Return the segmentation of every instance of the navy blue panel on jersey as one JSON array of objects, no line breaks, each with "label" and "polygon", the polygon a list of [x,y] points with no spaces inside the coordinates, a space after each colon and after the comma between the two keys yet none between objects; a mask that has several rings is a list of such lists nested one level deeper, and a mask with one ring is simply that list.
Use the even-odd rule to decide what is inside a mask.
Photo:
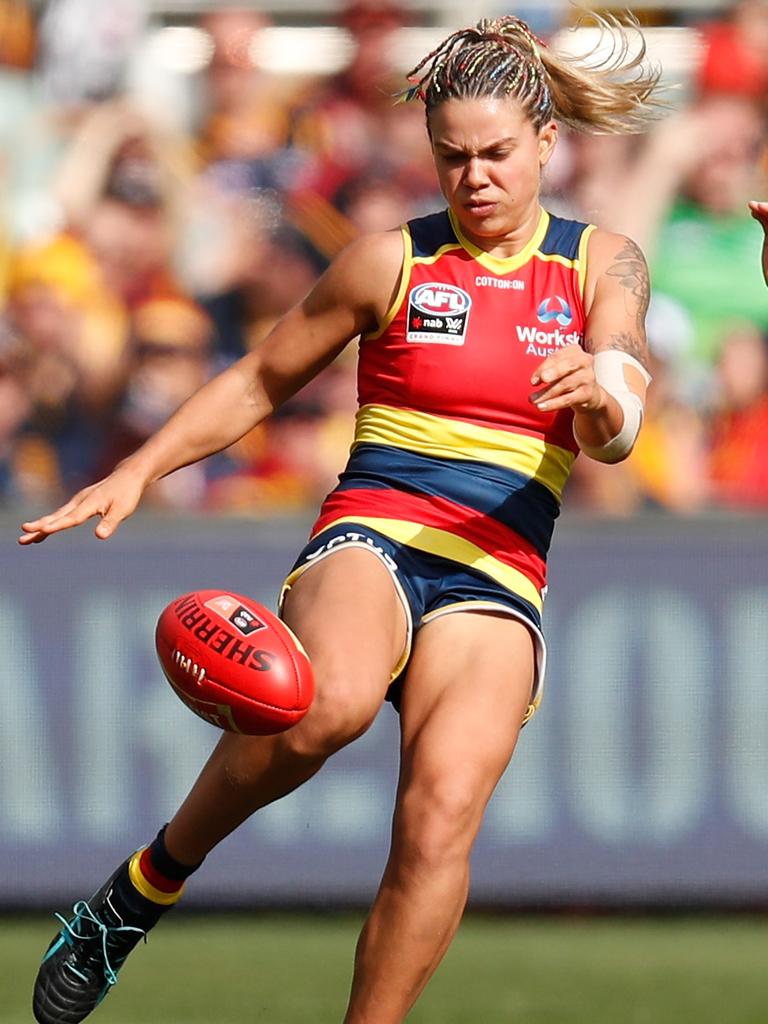
[{"label": "navy blue panel on jersey", "polygon": [[574,259],[578,257],[579,246],[582,234],[587,225],[581,222],[563,219],[550,214],[550,222],[544,239],[538,250],[545,255],[560,255],[567,259]]},{"label": "navy blue panel on jersey", "polygon": [[366,443],[356,445],[346,469],[340,476],[339,491],[359,489],[393,489],[445,498],[462,506],[489,516],[516,532],[534,546],[542,557],[546,557],[550,545],[555,519],[559,513],[559,504],[547,487],[513,470],[472,460],[443,460],[403,449]]},{"label": "navy blue panel on jersey", "polygon": [[457,239],[452,227],[447,210],[407,222],[411,234],[414,258],[431,256],[444,245],[453,244],[458,244]]}]

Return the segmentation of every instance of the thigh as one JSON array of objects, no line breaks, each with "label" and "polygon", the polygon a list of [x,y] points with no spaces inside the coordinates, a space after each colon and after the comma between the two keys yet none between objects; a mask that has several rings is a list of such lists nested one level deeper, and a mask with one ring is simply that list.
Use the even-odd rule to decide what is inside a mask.
[{"label": "thigh", "polygon": [[443,797],[475,808],[477,826],[484,807],[512,755],[531,697],[535,666],[534,642],[529,629],[521,622],[502,613],[482,612],[459,612],[429,621],[417,634],[404,692],[401,712],[402,754],[400,801],[410,794],[418,794],[417,802]]},{"label": "thigh", "polygon": [[330,699],[349,708],[375,709],[382,703],[392,673],[408,644],[408,624],[404,607],[388,569],[373,552],[360,548],[344,548],[310,566],[288,585],[282,597],[281,616],[303,645],[312,663],[316,679],[316,696],[313,709]]}]

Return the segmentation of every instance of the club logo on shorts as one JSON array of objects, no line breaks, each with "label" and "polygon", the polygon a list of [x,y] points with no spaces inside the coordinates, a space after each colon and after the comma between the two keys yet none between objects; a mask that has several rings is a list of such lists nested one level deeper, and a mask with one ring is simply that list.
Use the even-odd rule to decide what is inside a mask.
[{"label": "club logo on shorts", "polygon": [[446,283],[429,282],[413,288],[409,295],[406,341],[411,342],[463,345],[465,340],[468,319],[472,301],[468,293],[457,287]]},{"label": "club logo on shorts", "polygon": [[[563,297],[556,296],[553,298],[546,298],[540,304],[537,310],[537,317],[540,323],[546,324],[554,320],[560,327],[567,327],[573,322],[573,315],[569,305]],[[557,308],[549,308],[552,302],[557,302]]]},{"label": "club logo on shorts", "polygon": [[243,606],[233,598],[226,596],[218,596],[206,602],[205,606],[216,612],[232,624],[242,635],[247,636],[261,629],[265,629],[266,625],[251,611]]}]

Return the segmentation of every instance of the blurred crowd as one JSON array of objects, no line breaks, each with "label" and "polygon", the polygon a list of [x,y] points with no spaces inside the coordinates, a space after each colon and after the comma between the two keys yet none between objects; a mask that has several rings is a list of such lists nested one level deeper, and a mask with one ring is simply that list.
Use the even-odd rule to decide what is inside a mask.
[{"label": "blurred crowd", "polygon": [[[199,68],[160,72],[152,60],[159,29],[142,0],[0,0],[0,504],[46,508],[104,473],[151,434],[192,391],[263,337],[278,317],[303,296],[334,255],[360,232],[383,229],[441,207],[420,104],[394,105],[392,95],[402,84],[401,34],[416,14],[387,0],[353,0],[334,13],[350,44],[346,64],[333,74],[287,74],[265,71],[258,46],[271,24],[263,10],[214,6],[196,21],[195,45],[206,48]],[[696,40],[696,58],[681,89],[671,92],[670,113],[643,137],[587,137],[564,134],[545,180],[544,206],[633,236],[649,256],[654,296],[648,322],[654,377],[643,434],[630,460],[616,468],[578,459],[568,504],[615,516],[650,509],[684,512],[768,509],[768,294],[760,264],[762,232],[747,210],[748,199],[768,198],[768,0],[742,0],[708,23],[676,21]],[[355,403],[355,346],[269,420],[225,452],[157,483],[147,497],[158,508],[265,516],[312,506],[333,486],[351,441]]]}]

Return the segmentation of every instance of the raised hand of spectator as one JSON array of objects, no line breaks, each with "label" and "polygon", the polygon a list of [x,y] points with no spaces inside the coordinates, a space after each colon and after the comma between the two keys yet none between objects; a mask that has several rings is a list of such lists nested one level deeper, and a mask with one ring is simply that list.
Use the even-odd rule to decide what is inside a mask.
[{"label": "raised hand of spectator", "polygon": [[645,251],[652,251],[661,225],[687,177],[692,174],[711,146],[712,128],[705,113],[699,110],[686,110],[677,113],[662,121],[648,134],[636,159],[611,197],[606,197],[603,210],[603,223],[612,230],[630,235]]},{"label": "raised hand of spectator", "polygon": [[765,233],[764,243],[762,253],[762,260],[763,274],[768,285],[768,201],[750,201],[748,205],[752,215],[761,225]]},{"label": "raised hand of spectator", "polygon": [[60,205],[66,220],[70,225],[81,226],[90,216],[96,203],[104,194],[117,159],[126,146],[139,144],[146,152],[146,156],[154,160],[161,159],[159,136],[147,117],[127,101],[121,99],[105,102],[94,106],[81,123],[62,159],[52,184],[52,190]]},{"label": "raised hand of spectator", "polygon": [[759,122],[749,101],[731,97],[710,97],[662,121],[649,133],[622,184],[615,189],[605,208],[605,224],[612,230],[628,234],[648,253],[653,255],[659,232],[675,202],[684,194],[699,207],[719,216],[743,207],[744,197],[736,198],[748,186],[747,179],[754,177],[759,128]]}]

